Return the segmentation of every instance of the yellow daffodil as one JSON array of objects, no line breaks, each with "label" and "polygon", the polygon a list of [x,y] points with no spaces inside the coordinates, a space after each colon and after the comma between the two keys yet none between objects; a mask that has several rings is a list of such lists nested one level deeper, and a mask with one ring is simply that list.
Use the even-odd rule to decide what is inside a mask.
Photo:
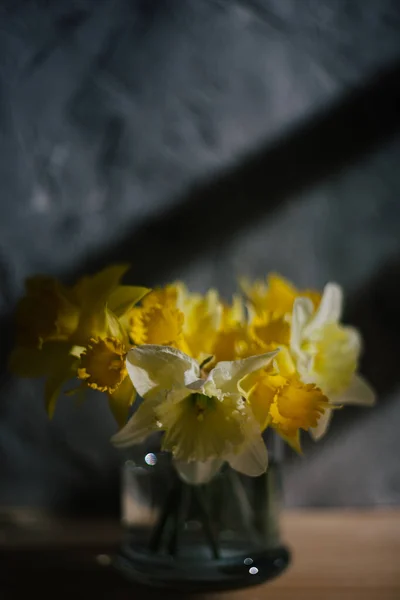
[{"label": "yellow daffodil", "polygon": [[149,344],[166,345],[176,347],[181,349],[185,349],[183,334],[184,315],[177,307],[177,300],[178,290],[175,285],[170,285],[163,288],[159,288],[154,290],[144,298],[140,306],[135,306],[127,316],[128,320],[128,328],[131,341],[136,345]]},{"label": "yellow daffodil", "polygon": [[114,392],[121,383],[127,374],[125,363],[126,348],[122,342],[116,338],[109,337],[103,338],[92,338],[87,346],[84,350],[81,355],[80,367],[78,369],[78,377],[86,382],[88,386],[93,388],[102,392]]},{"label": "yellow daffodil", "polygon": [[[373,405],[375,400],[375,394],[369,385],[356,373],[361,349],[361,339],[357,330],[351,327],[343,326],[340,322],[342,312],[343,296],[341,288],[335,284],[331,283],[326,285],[319,307],[316,311],[308,298],[297,298],[294,304],[292,320],[290,348],[296,362],[296,368],[303,382],[314,384],[320,388],[332,404],[339,406],[346,404]],[[328,425],[331,414],[331,410],[326,410],[324,416],[313,430],[316,440],[324,434]]]},{"label": "yellow daffodil", "polygon": [[274,318],[282,317],[291,313],[293,308],[294,301],[296,297],[300,296],[309,298],[315,307],[319,305],[320,295],[317,291],[311,290],[300,291],[292,284],[287,280],[274,273],[269,275],[265,281],[257,280],[253,283],[244,278],[240,281],[241,287],[251,306],[256,313],[261,315],[266,312],[271,313]]},{"label": "yellow daffodil", "polygon": [[[73,350],[79,358],[79,363],[76,376],[82,381],[81,387],[89,387],[107,394],[110,408],[118,424],[122,426],[126,423],[130,408],[136,396],[136,392],[128,376],[125,362],[128,350],[131,346],[128,333],[122,326],[123,313],[120,320],[106,305],[105,310],[105,321],[101,334],[91,338],[83,348],[79,347]],[[128,310],[131,310],[129,305]]]},{"label": "yellow daffodil", "polygon": [[234,298],[232,306],[224,306],[222,325],[218,332],[211,351],[217,360],[233,360],[263,353],[271,349],[271,345],[288,345],[290,337],[290,325],[284,317],[275,317],[274,313],[265,311],[258,313],[251,311],[250,318],[247,316],[241,299]]},{"label": "yellow daffodil", "polygon": [[224,361],[230,361],[254,355],[263,353],[263,350],[249,335],[247,326],[238,326],[234,328],[219,331],[216,337],[213,345],[211,349],[211,353],[215,358],[215,362]]},{"label": "yellow daffodil", "polygon": [[247,315],[243,301],[240,296],[234,295],[232,304],[222,304],[222,317],[219,328],[214,338],[213,344],[210,351],[214,358],[213,364],[220,361],[234,360],[264,353],[265,349],[254,336],[250,336],[247,321]]},{"label": "yellow daffodil", "polygon": [[270,366],[259,372],[247,376],[241,384],[242,392],[249,402],[254,415],[262,430],[269,426],[275,429],[284,440],[297,452],[301,452],[300,435],[300,430],[310,431],[317,426],[319,421],[330,407],[328,400],[319,388],[312,384],[303,383],[296,372],[294,364],[289,352],[286,348],[281,347],[279,353],[275,358]]},{"label": "yellow daffodil", "polygon": [[289,345],[290,337],[290,326],[283,316],[275,317],[273,312],[264,312],[254,315],[249,324],[249,336],[262,347],[267,347],[272,343],[283,345]]},{"label": "yellow daffodil", "polygon": [[80,316],[77,328],[70,338],[75,345],[85,345],[91,337],[104,335],[107,331],[108,327],[107,309],[113,313],[116,317],[121,318],[138,302],[149,293],[149,289],[141,287],[120,285],[120,280],[129,268],[129,265],[116,265],[105,269],[92,276],[82,278],[73,288],[73,292],[77,300]]},{"label": "yellow daffodil", "polygon": [[[45,403],[48,414],[52,416],[61,389],[68,380],[78,378],[79,386],[68,393],[92,388],[107,394],[110,408],[122,430],[113,438],[114,444],[123,446],[141,442],[153,431],[163,431],[163,448],[171,452],[181,477],[193,483],[208,481],[226,461],[237,470],[250,475],[258,475],[266,469],[267,457],[261,433],[270,426],[297,451],[301,452],[300,431],[309,431],[317,440],[325,433],[333,410],[345,404],[374,404],[374,392],[357,373],[361,344],[360,335],[355,329],[341,324],[342,292],[339,286],[328,283],[322,295],[312,290],[300,290],[274,273],[264,281],[241,282],[248,302],[235,294],[230,305],[221,300],[216,290],[211,289],[206,294],[192,293],[180,281],[154,290],[120,284],[128,265],[114,265],[67,287],[52,277],[38,276],[27,280],[25,297],[18,303],[16,344],[9,361],[15,374],[26,377],[45,377]],[[144,400],[127,424],[129,413],[137,390]]]},{"label": "yellow daffodil", "polygon": [[64,383],[77,375],[80,367],[80,355],[88,344],[93,344],[92,340],[110,337],[110,327],[115,330],[115,321],[126,313],[138,301],[149,292],[146,288],[120,285],[120,280],[129,267],[125,265],[117,265],[105,269],[92,276],[82,278],[72,287],[64,286],[54,279],[46,277],[38,277],[28,280],[26,296],[21,300],[17,313],[17,342],[10,358],[10,368],[15,374],[26,377],[46,377],[45,394],[46,409],[50,417],[54,412],[57,398]]},{"label": "yellow daffodil", "polygon": [[122,328],[116,316],[108,312],[108,324],[107,333],[102,337],[91,338],[84,348],[78,350],[79,362],[77,369],[77,376],[82,382],[81,386],[88,387],[106,393],[108,398],[110,408],[118,424],[122,426],[126,423],[130,408],[136,396],[135,390],[128,375],[125,362],[127,352],[130,346],[127,334]]},{"label": "yellow daffodil", "polygon": [[211,478],[226,460],[234,469],[251,476],[261,475],[267,469],[267,454],[260,429],[247,402],[243,399],[239,384],[245,376],[268,365],[277,351],[237,361],[218,363],[207,375],[202,373],[200,365],[191,357],[172,347],[146,345],[130,349],[127,359],[127,368],[133,384],[144,401],[123,429],[112,438],[113,444],[122,447],[140,443],[154,431],[163,431],[163,449],[172,452],[178,471],[184,479],[192,483],[202,483]]},{"label": "yellow daffodil", "polygon": [[77,327],[79,316],[79,309],[75,302],[72,294],[62,284],[52,277],[42,276],[36,276],[27,279],[25,284],[26,294],[18,303],[16,315],[17,323],[17,345],[29,348],[40,349],[46,341],[57,341],[66,340]]},{"label": "yellow daffodil", "polygon": [[183,332],[186,347],[185,350],[190,356],[201,361],[212,353],[213,345],[222,322],[223,314],[223,305],[216,290],[211,289],[203,296],[198,293],[190,293],[181,282],[178,286],[177,306],[184,315]]},{"label": "yellow daffodil", "polygon": [[244,303],[242,298],[239,294],[234,294],[232,300],[231,304],[226,303],[222,303],[222,315],[220,325],[220,329],[223,331],[234,329],[238,327],[243,327],[246,323],[246,312]]},{"label": "yellow daffodil", "polygon": [[130,335],[132,342],[138,345],[145,344],[151,344],[168,345],[176,347],[181,347],[183,340],[182,329],[184,320],[184,316],[178,309],[168,306],[164,306],[160,304],[156,304],[147,308],[133,308],[130,319]]}]

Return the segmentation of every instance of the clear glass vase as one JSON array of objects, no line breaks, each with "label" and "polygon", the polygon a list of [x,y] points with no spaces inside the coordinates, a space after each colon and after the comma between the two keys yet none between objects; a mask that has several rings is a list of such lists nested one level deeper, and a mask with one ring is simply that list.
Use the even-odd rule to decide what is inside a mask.
[{"label": "clear glass vase", "polygon": [[289,553],[281,543],[279,532],[279,512],[281,501],[280,462],[280,441],[273,435],[267,442],[270,458],[268,471],[260,477],[254,478],[241,475],[227,465],[206,485],[188,485],[178,477],[169,454],[159,451],[159,441],[154,439],[142,446],[131,449],[123,467],[123,518],[125,538],[115,562],[116,566],[128,577],[142,584],[185,591],[202,591],[240,588],[261,583],[280,574],[288,565]]}]

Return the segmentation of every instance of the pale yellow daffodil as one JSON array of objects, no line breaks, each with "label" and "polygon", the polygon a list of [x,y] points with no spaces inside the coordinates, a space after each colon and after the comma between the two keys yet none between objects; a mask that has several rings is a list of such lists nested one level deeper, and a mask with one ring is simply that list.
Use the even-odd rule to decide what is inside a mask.
[{"label": "pale yellow daffodil", "polygon": [[276,351],[232,362],[224,361],[217,364],[208,375],[203,373],[198,362],[175,348],[162,346],[146,345],[130,349],[127,358],[127,368],[133,384],[144,401],[123,429],[111,439],[116,446],[124,447],[143,442],[154,431],[163,431],[163,449],[172,453],[176,467],[182,478],[191,483],[202,483],[208,481],[219,469],[224,462],[228,462],[234,469],[251,476],[257,476],[265,472],[267,465],[267,453],[260,429],[249,405],[244,399],[240,390],[240,383],[246,375],[267,366],[277,353]]},{"label": "pale yellow daffodil", "polygon": [[[356,371],[362,346],[359,332],[352,327],[341,325],[340,320],[342,313],[343,296],[341,288],[335,284],[331,283],[326,285],[320,304],[316,311],[309,298],[297,298],[294,303],[291,325],[291,333],[290,348],[296,364],[296,368],[303,382],[317,385],[333,405],[338,406],[349,404],[372,406],[375,401],[375,395],[372,389]],[[331,416],[331,410],[327,409],[313,431],[314,438],[318,439],[325,433]]]}]

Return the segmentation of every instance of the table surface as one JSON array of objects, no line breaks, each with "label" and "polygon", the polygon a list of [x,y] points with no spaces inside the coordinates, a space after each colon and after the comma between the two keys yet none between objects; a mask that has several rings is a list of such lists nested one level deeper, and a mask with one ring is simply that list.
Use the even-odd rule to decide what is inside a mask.
[{"label": "table surface", "polygon": [[[372,510],[310,510],[285,512],[282,516],[283,539],[290,546],[293,556],[292,564],[286,573],[272,582],[244,590],[207,595],[206,599],[235,600],[304,600],[348,600],[400,600],[400,509],[376,509]],[[0,600],[24,598],[34,595],[44,599],[72,598],[76,595],[121,600],[131,598],[176,598],[176,594],[141,588],[126,581],[107,564],[107,558],[117,546],[121,535],[121,530],[117,523],[110,521],[76,521],[56,518],[21,509],[8,511],[6,519],[0,511]]]}]

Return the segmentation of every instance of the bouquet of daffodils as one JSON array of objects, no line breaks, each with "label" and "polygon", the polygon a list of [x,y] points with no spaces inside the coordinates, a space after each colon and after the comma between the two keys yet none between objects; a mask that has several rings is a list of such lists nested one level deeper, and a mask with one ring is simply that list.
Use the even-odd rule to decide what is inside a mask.
[{"label": "bouquet of daffodils", "polygon": [[45,377],[45,407],[51,418],[62,389],[67,395],[84,393],[90,387],[105,395],[119,428],[111,441],[121,448],[140,443],[154,432],[162,432],[162,449],[172,454],[175,467],[181,478],[188,483],[206,483],[227,463],[237,472],[257,477],[267,470],[268,456],[262,433],[270,427],[297,452],[301,452],[301,431],[309,432],[316,441],[324,435],[334,410],[346,404],[370,405],[374,404],[374,392],[356,372],[362,344],[360,335],[353,327],[341,325],[342,291],[338,285],[329,282],[322,292],[298,289],[274,273],[264,281],[240,281],[241,293],[226,303],[213,288],[204,295],[189,292],[182,282],[151,290],[122,284],[121,280],[129,268],[118,264],[81,280],[69,287],[50,277],[39,276],[27,279],[25,295],[18,304],[16,344],[10,359],[11,369],[21,377]]}]

